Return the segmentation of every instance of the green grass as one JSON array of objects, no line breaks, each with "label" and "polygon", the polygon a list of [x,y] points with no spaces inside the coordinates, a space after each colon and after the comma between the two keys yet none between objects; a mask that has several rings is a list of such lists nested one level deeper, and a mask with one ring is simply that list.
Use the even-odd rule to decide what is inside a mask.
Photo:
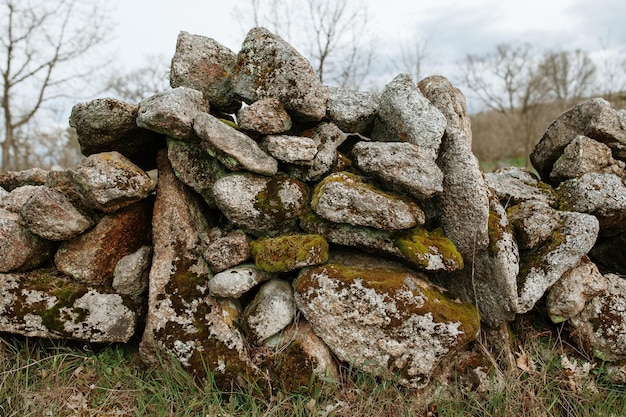
[{"label": "green grass", "polygon": [[140,365],[135,346],[113,345],[95,348],[58,342],[8,336],[0,337],[0,416],[304,416],[413,416],[423,416],[436,404],[439,416],[543,416],[626,416],[626,386],[612,384],[607,380],[602,363],[594,361],[562,337],[565,328],[549,325],[537,329],[525,317],[511,324],[515,337],[508,346],[510,361],[503,360],[503,349],[496,350],[485,337],[455,356],[455,361],[445,365],[449,372],[447,377],[438,379],[427,392],[405,389],[392,381],[382,381],[353,369],[342,368],[341,384],[313,381],[307,394],[281,393],[266,394],[255,384],[225,391],[217,389],[211,381],[196,381],[178,365],[166,361],[159,366],[147,368]]}]

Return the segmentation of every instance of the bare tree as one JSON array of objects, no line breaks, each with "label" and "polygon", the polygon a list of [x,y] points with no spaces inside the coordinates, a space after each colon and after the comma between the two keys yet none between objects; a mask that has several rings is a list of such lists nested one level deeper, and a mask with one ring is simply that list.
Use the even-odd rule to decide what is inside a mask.
[{"label": "bare tree", "polygon": [[97,2],[83,2],[76,0],[0,0],[0,45],[1,105],[3,117],[2,157],[0,170],[18,169],[12,158],[17,152],[16,147],[19,143],[23,146],[27,139],[18,137],[27,131],[26,127],[50,101],[68,96],[68,91],[78,87],[77,82],[94,73],[94,66],[84,67],[73,65],[80,59],[85,57],[105,41],[105,36],[108,32],[106,25],[106,13]]},{"label": "bare tree", "polygon": [[[289,42],[302,52],[311,62],[318,75],[323,82],[339,86],[356,88],[363,84],[370,72],[373,60],[376,41],[368,30],[369,20],[367,10],[361,3],[352,3],[348,0],[271,0],[262,4],[259,0],[249,0],[252,20],[249,24],[266,27]],[[239,17],[245,14],[239,8],[235,8],[235,15]],[[292,22],[298,22],[297,30],[292,26]]]},{"label": "bare tree", "polygon": [[169,89],[169,60],[162,55],[152,55],[147,57],[144,65],[127,72],[121,71],[115,71],[111,77],[109,78],[105,87],[105,91],[117,99],[132,103],[136,103],[157,93]]},{"label": "bare tree", "polygon": [[408,43],[401,43],[401,52],[399,64],[397,66],[400,71],[410,74],[414,82],[419,82],[424,76],[424,63],[429,59],[428,49],[429,39],[426,37],[420,36],[417,30],[416,30],[415,34]]},{"label": "bare tree", "polygon": [[562,104],[564,107],[568,107],[587,95],[592,90],[596,67],[586,51],[579,50],[573,51],[559,51],[546,53],[539,65],[537,72],[538,76],[543,78],[546,89],[550,99]]}]

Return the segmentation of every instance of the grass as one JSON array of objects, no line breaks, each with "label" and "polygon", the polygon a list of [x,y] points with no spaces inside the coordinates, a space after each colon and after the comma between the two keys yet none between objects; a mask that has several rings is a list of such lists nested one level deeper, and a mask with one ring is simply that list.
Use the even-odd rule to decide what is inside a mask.
[{"label": "grass", "polygon": [[0,340],[0,416],[282,416],[427,416],[464,416],[626,416],[626,386],[612,384],[607,380],[602,363],[594,361],[563,338],[563,328],[545,324],[539,327],[524,316],[510,325],[516,340],[511,341],[508,362],[504,358],[507,349],[495,349],[495,344],[486,336],[455,356],[455,362],[445,365],[450,372],[448,377],[437,379],[429,391],[415,391],[404,388],[391,381],[381,381],[353,369],[344,369],[340,385],[314,380],[306,394],[276,392],[266,396],[259,387],[251,384],[245,388],[233,388],[227,391],[218,390],[212,381],[196,381],[178,365],[166,362],[156,367],[148,368],[141,366],[134,345],[115,345],[92,347],[5,335]]}]

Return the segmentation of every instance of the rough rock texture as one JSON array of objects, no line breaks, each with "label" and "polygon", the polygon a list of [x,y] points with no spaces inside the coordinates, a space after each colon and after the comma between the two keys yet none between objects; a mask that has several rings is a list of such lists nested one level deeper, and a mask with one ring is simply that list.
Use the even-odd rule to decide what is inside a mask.
[{"label": "rough rock texture", "polygon": [[623,161],[615,160],[612,155],[611,148],[604,144],[584,136],[579,136],[566,146],[560,158],[556,161],[550,174],[551,180],[560,182],[564,180],[576,178],[588,173],[599,173],[614,174],[623,177],[626,165]]},{"label": "rough rock texture", "polygon": [[39,270],[21,274],[0,274],[0,331],[19,334],[30,337],[65,338],[97,343],[127,342],[135,332],[137,323],[142,312],[141,301],[135,298],[119,295],[105,288],[85,286],[52,270]]},{"label": "rough rock texture", "polygon": [[283,235],[278,237],[268,238],[261,238],[251,242],[251,253],[255,261],[255,264],[259,269],[270,272],[286,272],[304,267],[321,264],[325,263],[328,260],[329,248],[327,241],[320,235]]},{"label": "rough rock texture", "polygon": [[464,263],[462,256],[456,249],[455,245],[445,235],[441,228],[429,231],[421,227],[416,227],[405,232],[395,234],[394,244],[400,251],[406,260],[419,269],[427,271],[453,271],[463,269]]},{"label": "rough rock texture", "polygon": [[290,283],[286,281],[278,279],[272,279],[262,285],[252,302],[246,308],[243,315],[242,324],[249,338],[253,343],[260,344],[270,337],[278,333],[287,327],[293,320],[296,313],[296,309],[292,287]]},{"label": "rough rock texture", "polygon": [[292,126],[292,122],[291,118],[284,108],[282,104],[278,99],[272,98],[266,98],[255,102],[248,106],[241,109],[237,112],[237,121],[240,129],[247,131],[251,131],[266,135],[279,134],[290,130]]},{"label": "rough rock texture", "polygon": [[554,164],[565,148],[568,145],[580,135],[583,135],[606,144],[613,149],[619,149],[626,145],[626,126],[621,122],[617,111],[611,107],[610,103],[600,98],[594,98],[580,104],[564,112],[552,122],[539,142],[530,154],[531,161],[543,180],[548,180]]},{"label": "rough rock texture", "polygon": [[362,263],[356,262],[349,264],[331,262],[325,265],[302,270],[294,283],[296,304],[310,323],[314,331],[329,347],[339,359],[375,375],[388,375],[393,372],[398,374],[400,383],[414,388],[426,385],[436,366],[442,357],[475,338],[479,327],[479,318],[475,307],[450,300],[438,289],[426,281],[424,276],[399,266],[392,266],[385,262],[369,259]]},{"label": "rough rock texture", "polygon": [[195,139],[193,127],[193,122],[196,115],[203,112],[209,113],[209,103],[200,91],[185,87],[178,87],[174,89],[160,93],[145,99],[140,102],[136,122],[138,126],[167,136],[179,140],[191,140]]},{"label": "rough rock texture", "polygon": [[599,227],[598,220],[593,216],[584,213],[568,212],[562,212],[562,220],[553,233],[551,238],[543,245],[538,250],[522,254],[518,282],[519,304],[519,313],[527,313],[550,287],[560,279],[562,275],[576,266],[584,255],[588,253],[593,246],[598,235]]},{"label": "rough rock texture", "polygon": [[239,231],[232,232],[222,236],[218,230],[209,243],[207,243],[203,256],[210,266],[213,272],[219,272],[242,263],[250,258],[250,249],[247,235],[243,232]]},{"label": "rough rock texture", "polygon": [[305,210],[307,201],[308,189],[304,183],[286,176],[264,177],[247,173],[232,174],[218,180],[214,185],[213,190],[216,203],[228,220],[237,226],[258,233],[262,233],[289,228]]},{"label": "rough rock texture", "polygon": [[587,173],[576,179],[565,181],[558,188],[559,204],[561,208],[568,210],[591,214],[598,218],[602,234],[609,236],[626,231],[626,186],[623,179],[613,174],[607,174]]},{"label": "rough rock texture", "polygon": [[202,113],[195,117],[193,124],[195,132],[202,141],[201,143],[210,155],[215,157],[230,170],[245,170],[256,173],[270,176],[276,174],[277,170],[277,161],[262,150],[255,141],[243,133],[229,126],[210,114]]},{"label": "rough rock texture", "polygon": [[399,196],[394,196],[377,189],[368,183],[361,177],[343,172],[330,175],[323,180],[316,188],[314,192],[311,207],[319,216],[336,223],[347,223],[352,225],[372,227],[384,230],[398,230],[411,228],[424,223],[425,219],[424,213],[416,203],[404,199]]},{"label": "rough rock texture", "polygon": [[377,101],[370,93],[343,88],[331,87],[327,107],[327,117],[343,131],[349,133],[358,133],[368,135],[372,130],[379,106]]},{"label": "rough rock texture", "polygon": [[318,153],[317,145],[313,139],[305,137],[282,135],[274,135],[265,137],[262,143],[264,148],[275,158],[280,161],[297,165],[309,165]]},{"label": "rough rock texture", "polygon": [[85,284],[100,285],[111,285],[116,264],[125,256],[134,252],[147,243],[150,226],[150,218],[152,207],[151,201],[147,199],[132,206],[127,207],[104,217],[100,221],[94,228],[72,239],[62,242],[54,258],[55,266],[64,273]]},{"label": "rough rock texture", "polygon": [[433,104],[433,100],[429,101],[413,82],[408,74],[399,74],[385,88],[381,97],[378,113],[372,134],[372,139],[378,141],[399,141],[412,143],[423,149],[427,156],[434,161],[439,151],[442,137],[446,128],[446,119],[440,110]]},{"label": "rough rock texture", "polygon": [[442,192],[443,174],[433,159],[428,157],[420,147],[411,143],[401,142],[359,142],[353,147],[352,154],[354,155],[357,166],[366,173],[382,181],[388,187],[401,192],[405,192],[418,199],[429,199],[436,193]]},{"label": "rough rock texture", "polygon": [[599,358],[606,361],[623,361],[626,357],[626,280],[614,274],[608,274],[604,276],[608,282],[607,290],[590,301],[579,315],[569,320],[575,329],[575,333],[579,339],[580,343],[590,350]]},{"label": "rough rock texture", "polygon": [[328,88],[322,85],[308,61],[304,58],[292,47],[281,38],[262,28],[254,28],[248,32],[237,58],[237,63],[234,70],[234,91],[249,104],[260,99],[272,97],[278,99],[289,112],[293,112],[294,116],[304,120],[320,120],[326,115],[326,106],[329,94]]},{"label": "rough rock texture", "polygon": [[502,204],[506,207],[513,206],[529,200],[544,202],[550,206],[556,207],[557,196],[551,186],[538,180],[534,175],[524,168],[511,167],[500,169],[493,173],[486,173],[484,176],[487,183],[496,193]]},{"label": "rough rock texture", "polygon": [[74,177],[78,185],[82,189],[85,200],[92,207],[106,213],[112,213],[122,208],[135,203],[147,197],[154,189],[155,183],[146,173],[121,154],[114,151],[96,154],[89,156],[77,167]]},{"label": "rough rock texture", "polygon": [[143,294],[148,289],[148,279],[152,256],[152,247],[148,246],[142,246],[136,251],[121,258],[116,265],[113,274],[112,286],[118,293],[127,295],[136,296]]},{"label": "rough rock texture", "polygon": [[8,171],[0,173],[0,187],[9,192],[16,188],[29,185],[34,186],[42,185],[45,183],[48,172],[40,168],[33,168],[22,171]]},{"label": "rough rock texture", "polygon": [[550,289],[546,300],[546,304],[551,320],[556,323],[559,323],[572,318],[580,313],[588,302],[595,297],[600,295],[608,288],[608,283],[606,279],[599,271],[596,265],[585,256],[577,266],[563,275]]},{"label": "rough rock texture", "polygon": [[46,186],[42,185],[26,185],[15,188],[10,192],[4,191],[4,188],[0,193],[0,208],[19,214],[23,206],[30,197],[40,192],[39,190]]},{"label": "rough rock texture", "polygon": [[330,172],[337,162],[338,156],[337,148],[346,140],[347,136],[333,123],[322,123],[315,128],[311,137],[315,143],[317,148],[317,153],[311,162],[305,166],[290,167],[288,173],[298,179],[305,181],[317,181],[321,179]]},{"label": "rough rock texture", "polygon": [[274,274],[261,270],[252,264],[239,264],[238,266],[219,272],[212,277],[209,282],[209,291],[215,296],[227,298],[238,298],[255,287],[259,284],[272,278]]},{"label": "rough rock texture", "polygon": [[53,252],[53,246],[50,242],[32,233],[20,225],[18,214],[0,208],[0,272],[21,271],[27,271],[37,267],[47,260]]},{"label": "rough rock texture", "polygon": [[29,230],[45,239],[56,241],[61,241],[70,239],[84,232],[95,223],[93,219],[87,217],[75,207],[67,196],[58,190],[46,187],[40,187],[33,194],[22,206],[20,212],[20,223]]},{"label": "rough rock texture", "polygon": [[175,53],[172,59],[170,74],[170,84],[173,89],[182,86],[201,91],[212,107],[224,113],[231,113],[240,108],[241,102],[234,92],[232,84],[232,73],[236,60],[236,54],[213,39],[198,35],[193,35],[181,30],[178,36]]},{"label": "rough rock texture", "polygon": [[533,249],[545,243],[552,238],[554,232],[560,224],[562,220],[561,213],[540,200],[529,200],[512,207],[508,210],[510,222],[514,226],[517,240],[520,249]]},{"label": "rough rock texture", "polygon": [[488,229],[489,211],[488,190],[477,160],[471,151],[472,139],[470,120],[466,110],[465,99],[461,92],[442,76],[432,76],[421,81],[418,86],[422,92],[445,117],[447,124],[441,145],[440,156],[437,162],[444,175],[443,191],[437,198],[441,213],[441,221],[447,236],[453,241],[464,259],[470,259],[475,252],[486,249],[489,243]]}]

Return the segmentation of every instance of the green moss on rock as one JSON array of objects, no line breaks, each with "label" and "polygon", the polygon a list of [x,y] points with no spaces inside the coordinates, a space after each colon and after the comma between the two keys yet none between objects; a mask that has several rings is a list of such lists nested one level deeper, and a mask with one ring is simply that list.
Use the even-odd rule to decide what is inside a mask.
[{"label": "green moss on rock", "polygon": [[328,259],[329,246],[326,240],[323,236],[315,234],[310,234],[306,235],[286,235],[270,238],[260,238],[250,243],[252,256],[254,257],[256,267],[262,270],[270,272],[285,272],[303,267],[325,263]]},{"label": "green moss on rock", "polygon": [[417,227],[401,234],[394,240],[394,244],[409,261],[419,268],[429,270],[442,270],[451,271],[463,269],[464,264],[462,257],[451,240],[446,237],[442,228],[438,228],[430,232],[421,227]]}]

